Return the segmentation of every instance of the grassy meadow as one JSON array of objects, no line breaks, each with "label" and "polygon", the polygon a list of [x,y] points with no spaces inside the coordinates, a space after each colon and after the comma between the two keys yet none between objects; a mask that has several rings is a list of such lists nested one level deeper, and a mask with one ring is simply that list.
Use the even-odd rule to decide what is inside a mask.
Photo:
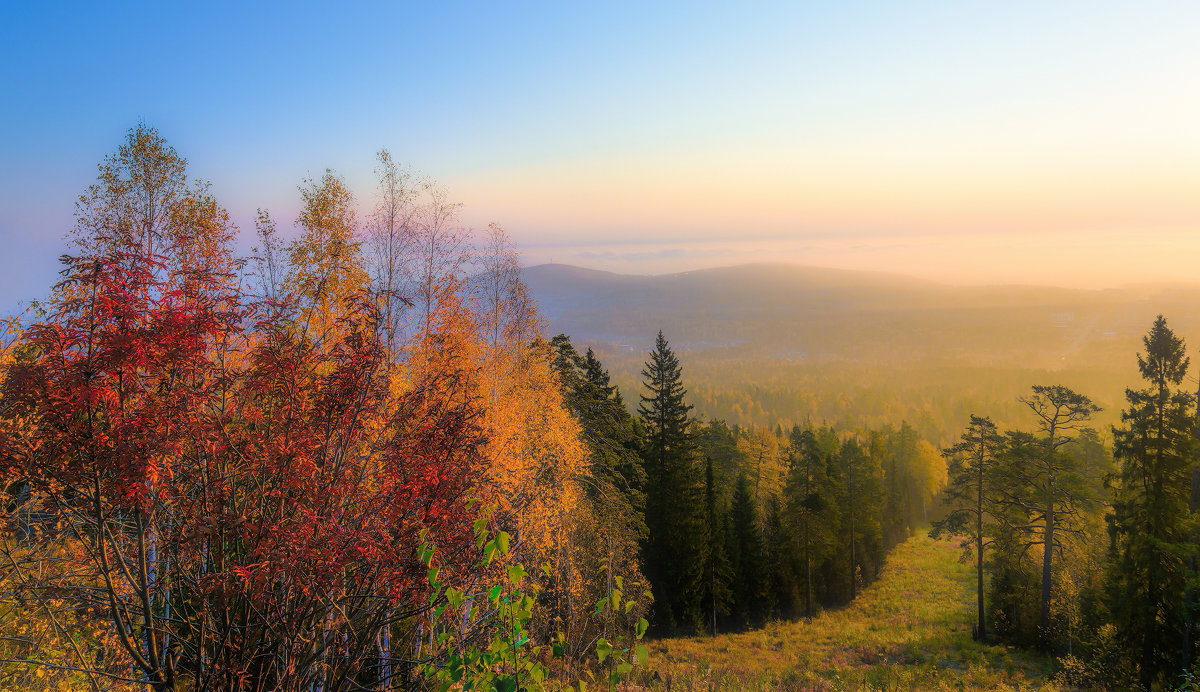
[{"label": "grassy meadow", "polygon": [[1016,648],[980,644],[972,641],[973,578],[971,566],[958,561],[962,552],[955,541],[935,541],[918,534],[899,546],[891,553],[880,579],[866,589],[846,608],[821,613],[810,622],[776,622],[756,631],[712,637],[664,639],[653,642],[644,680],[653,689],[704,690],[923,690],[1062,689],[1050,680],[1050,660]]}]

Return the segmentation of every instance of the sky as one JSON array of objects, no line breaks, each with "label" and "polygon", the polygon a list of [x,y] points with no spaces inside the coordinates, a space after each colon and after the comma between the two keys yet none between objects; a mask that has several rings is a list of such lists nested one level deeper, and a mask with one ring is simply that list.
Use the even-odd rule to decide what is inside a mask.
[{"label": "sky", "polygon": [[463,206],[462,219],[473,227],[502,223],[531,264],[552,261],[632,273],[658,273],[754,261],[774,261],[897,272],[955,283],[1038,283],[1091,287],[1200,279],[1200,13],[1198,3],[1011,2],[745,3],[27,3],[0,4],[0,307],[43,296],[54,277],[77,197],[95,177],[96,166],[139,121],[158,128],[246,230],[260,206],[286,222],[296,217],[299,181],[330,168],[345,176],[366,209],[372,201],[374,153],[386,146],[397,160],[437,180]]}]

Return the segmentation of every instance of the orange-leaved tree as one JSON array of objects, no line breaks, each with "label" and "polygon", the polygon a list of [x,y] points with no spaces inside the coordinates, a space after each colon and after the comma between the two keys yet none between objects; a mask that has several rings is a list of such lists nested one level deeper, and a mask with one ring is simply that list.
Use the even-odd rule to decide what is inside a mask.
[{"label": "orange-leaved tree", "polygon": [[[49,318],[28,328],[18,345],[23,354],[5,372],[0,420],[0,468],[7,485],[28,488],[21,506],[37,509],[37,531],[28,532],[23,548],[57,566],[56,596],[78,613],[92,613],[104,623],[120,655],[101,659],[94,649],[81,650],[74,666],[95,687],[130,680],[159,689],[348,689],[395,686],[405,672],[382,641],[429,608],[427,567],[417,553],[420,533],[459,555],[474,537],[468,497],[483,461],[481,413],[469,381],[474,370],[447,356],[401,388],[392,386],[373,301],[342,288],[357,281],[350,263],[328,275],[294,273],[297,296],[262,302],[245,300],[231,274],[229,220],[200,186],[187,186],[183,163],[152,129],[136,128],[80,204],[76,256],[69,257]],[[303,225],[312,233],[293,248],[293,256],[323,252],[349,260],[351,249],[336,179],[312,188]]]}]

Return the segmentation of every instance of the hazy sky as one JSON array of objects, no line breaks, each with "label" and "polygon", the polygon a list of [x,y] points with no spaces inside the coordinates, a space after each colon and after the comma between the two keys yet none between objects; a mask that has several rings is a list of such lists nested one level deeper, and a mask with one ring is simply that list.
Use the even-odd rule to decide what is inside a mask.
[{"label": "hazy sky", "polygon": [[46,292],[71,221],[73,200],[95,176],[95,166],[139,119],[159,128],[246,229],[257,206],[294,218],[299,180],[328,166],[344,174],[368,205],[374,152],[386,145],[398,159],[436,178],[462,203],[468,224],[503,223],[533,263],[551,260],[642,274],[765,259],[893,271],[954,281],[1030,281],[1095,286],[1149,279],[1200,279],[1200,12],[1200,4],[1064,2],[746,3],[380,3],[376,5],[320,3],[3,3],[0,13],[0,309]]}]

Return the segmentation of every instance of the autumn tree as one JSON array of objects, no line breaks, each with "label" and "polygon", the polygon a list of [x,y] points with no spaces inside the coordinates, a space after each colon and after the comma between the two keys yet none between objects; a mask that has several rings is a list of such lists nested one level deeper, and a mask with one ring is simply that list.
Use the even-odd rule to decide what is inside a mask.
[{"label": "autumn tree", "polygon": [[406,281],[412,270],[415,252],[415,231],[421,211],[419,205],[420,193],[431,185],[399,165],[386,149],[381,149],[376,156],[377,193],[375,206],[367,224],[367,264],[380,309],[380,320],[384,339],[391,353],[397,354],[404,336],[403,318],[412,300],[406,291]]},{"label": "autumn tree", "polygon": [[351,302],[362,299],[368,285],[368,278],[360,251],[361,242],[356,218],[354,197],[341,177],[328,170],[318,180],[306,179],[300,187],[303,205],[297,222],[301,230],[300,237],[287,247],[288,271],[284,289],[299,301],[301,322],[314,338],[323,340],[336,326],[349,324],[341,319],[346,316]]},{"label": "autumn tree", "polygon": [[744,458],[746,467],[744,471],[751,482],[755,505],[760,512],[765,511],[767,498],[778,496],[783,484],[784,471],[781,461],[779,438],[768,428],[754,428],[743,431],[738,438],[738,449]]},{"label": "autumn tree", "polygon": [[518,252],[514,249],[507,233],[500,225],[493,223],[488,228],[483,238],[483,243],[476,253],[478,270],[473,279],[473,289],[476,294],[482,317],[482,328],[488,342],[494,344],[528,342],[538,331],[538,316],[533,301],[521,279],[521,267]]},{"label": "autumn tree", "polygon": [[443,300],[457,295],[463,284],[463,273],[472,256],[471,233],[461,223],[458,216],[459,204],[451,202],[445,190],[433,184],[424,187],[411,230],[411,253],[407,267],[406,296],[412,300],[419,325],[428,325]]},{"label": "autumn tree", "polygon": [[[582,479],[585,509],[578,542],[590,569],[585,570],[590,587],[587,593],[597,598],[612,590],[619,579],[628,592],[644,582],[639,549],[646,536],[644,517],[646,480],[640,453],[640,433],[635,420],[626,409],[620,392],[590,348],[582,357],[574,348],[567,336],[559,334],[551,340],[554,367],[567,409],[579,423],[582,439],[588,450],[588,468]],[[602,622],[605,637],[611,637],[614,622]]]},{"label": "autumn tree", "polygon": [[[404,629],[435,603],[423,590],[428,569],[414,552],[418,533],[436,540],[453,557],[474,539],[468,501],[485,460],[477,369],[457,342],[441,338],[423,352],[424,365],[398,390],[386,375],[374,303],[351,287],[357,286],[348,196],[335,178],[309,187],[301,220],[306,234],[293,248],[289,286],[303,294],[283,307],[243,301],[223,262],[232,233],[225,214],[194,188],[186,187],[183,162],[152,132],[140,127],[107,163],[79,207],[76,246],[83,254],[69,258],[51,315],[25,332],[20,346],[28,354],[5,373],[0,421],[0,470],[9,483],[19,478],[57,533],[45,532],[41,549],[72,548],[56,592],[76,608],[107,620],[112,647],[132,662],[134,678],[155,688],[338,689],[392,683],[391,653],[379,647],[385,633]],[[81,667],[88,676],[120,680],[131,675],[95,659]],[[448,559],[438,566],[459,581],[472,578],[472,565]]]},{"label": "autumn tree", "polygon": [[251,249],[251,277],[255,284],[256,295],[265,302],[274,303],[281,299],[286,269],[286,260],[283,243],[278,233],[277,224],[268,211],[260,208],[257,212],[255,223],[257,243]]},{"label": "autumn tree", "polygon": [[[141,262],[149,256],[162,259],[149,269],[159,281],[172,272],[203,270],[219,275],[233,270],[232,240],[235,232],[227,214],[210,195],[207,184],[197,181],[189,181],[186,170],[187,163],[154,128],[141,124],[127,132],[124,142],[98,166],[98,178],[76,202],[75,223],[70,236],[76,255],[107,257],[126,264]],[[62,288],[75,286],[68,282]]]}]

